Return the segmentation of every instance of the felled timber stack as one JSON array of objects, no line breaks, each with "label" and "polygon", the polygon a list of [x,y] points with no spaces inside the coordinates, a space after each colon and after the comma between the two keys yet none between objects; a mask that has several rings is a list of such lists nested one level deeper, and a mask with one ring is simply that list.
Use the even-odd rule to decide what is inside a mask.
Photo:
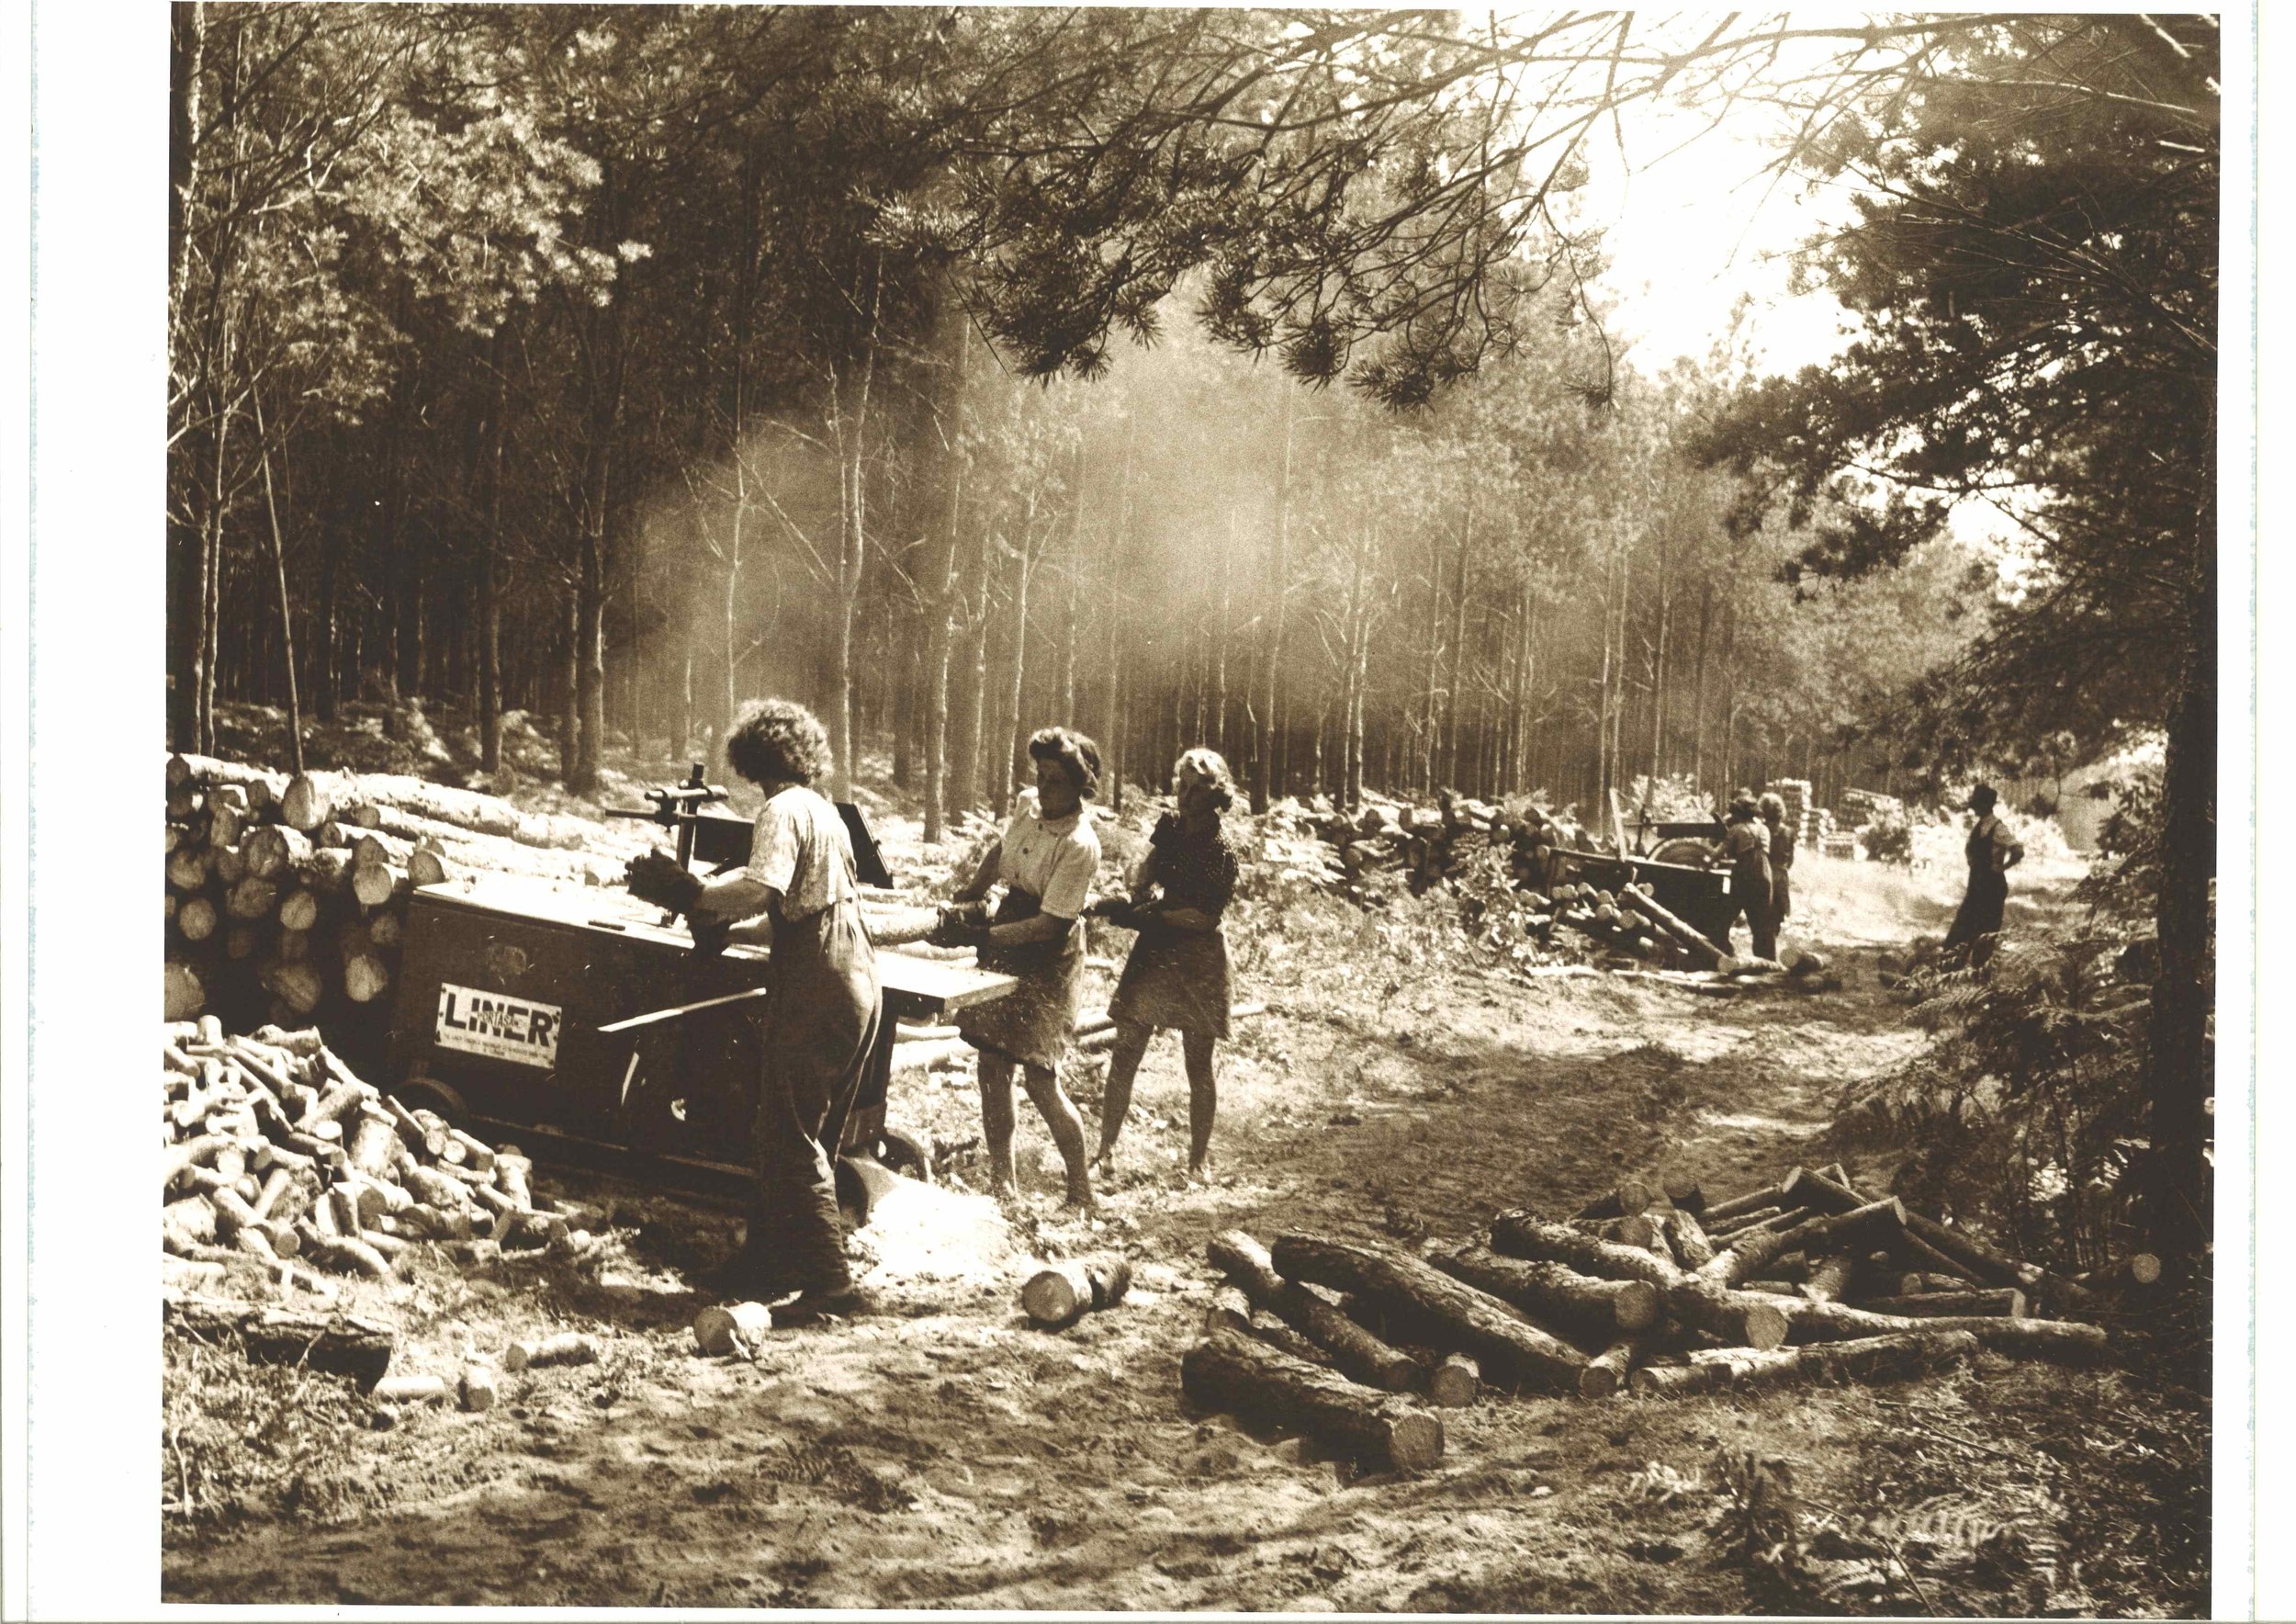
[{"label": "felled timber stack", "polygon": [[[2099,1291],[2016,1261],[1888,1198],[1869,1199],[1838,1168],[1792,1170],[1777,1185],[1709,1205],[1695,1183],[1625,1181],[1567,1220],[1503,1212],[1482,1236],[1408,1253],[1385,1245],[1287,1233],[1266,1249],[1239,1231],[1214,1237],[1207,1256],[1226,1281],[1208,1317],[1205,1341],[1183,1359],[1183,1387],[1197,1403],[1300,1430],[1374,1465],[1416,1470],[1441,1456],[1440,1404],[1473,1401],[1484,1390],[1599,1399],[1622,1391],[1666,1395],[1818,1382],[1901,1380],[1968,1361],[1980,1350],[2084,1363],[2110,1354],[2107,1332],[2079,1318],[2032,1318],[2034,1304],[2077,1316],[2104,1302]],[[2114,1287],[2158,1274],[2139,1257],[2093,1278]]]},{"label": "felled timber stack", "polygon": [[219,1019],[211,1016],[163,1025],[163,1246],[176,1274],[193,1278],[253,1258],[280,1284],[327,1291],[315,1271],[381,1279],[395,1273],[412,1247],[428,1241],[538,1247],[568,1235],[568,1220],[537,1201],[530,1181],[531,1164],[512,1146],[490,1146],[425,1111],[413,1110],[355,1076],[315,1030],[261,1029],[252,1035],[226,1034]]},{"label": "felled timber stack", "polygon": [[1815,843],[1815,803],[1812,785],[1809,781],[1791,779],[1774,780],[1767,785],[1767,792],[1778,795],[1784,806],[1784,827],[1795,833],[1796,843],[1807,846]]},{"label": "felled timber stack", "polygon": [[1511,880],[1518,889],[1539,893],[1559,870],[1553,854],[1560,851],[1592,848],[1587,835],[1577,827],[1531,805],[1500,806],[1444,791],[1435,806],[1412,806],[1369,798],[1356,815],[1321,809],[1303,814],[1312,829],[1334,848],[1345,888],[1358,894],[1366,877],[1385,873],[1404,877],[1416,894],[1459,874],[1479,851],[1495,849],[1504,854]]}]

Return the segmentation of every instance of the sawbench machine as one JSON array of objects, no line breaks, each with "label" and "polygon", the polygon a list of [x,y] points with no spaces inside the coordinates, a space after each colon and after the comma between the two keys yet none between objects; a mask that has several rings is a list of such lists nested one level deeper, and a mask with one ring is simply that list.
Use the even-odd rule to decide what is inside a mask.
[{"label": "sawbench machine", "polygon": [[1630,884],[1646,887],[1657,903],[1727,951],[1730,941],[1729,929],[1737,911],[1730,891],[1730,874],[1720,863],[1724,825],[1719,821],[1659,821],[1642,818],[1628,825],[1613,799],[1611,851],[1557,848],[1549,860],[1548,885],[1569,880],[1613,891]]},{"label": "sawbench machine", "polygon": [[[716,954],[696,953],[687,929],[626,892],[487,874],[418,888],[410,899],[389,1040],[391,1066],[409,1105],[424,1104],[479,1136],[512,1140],[539,1161],[598,1171],[732,1206],[749,1198],[748,1133],[761,1060],[760,1018],[771,950],[736,942]],[[929,1152],[886,1122],[896,1021],[940,1023],[964,1008],[1007,995],[1012,977],[882,948],[876,957],[885,1008],[879,1038],[838,1141],[839,1200],[861,1223],[887,1171],[930,1181]],[[747,862],[752,825],[701,807],[725,792],[702,784],[699,766],[688,784],[648,793],[652,810],[629,813],[675,830],[680,859],[728,868]],[[839,806],[869,870],[863,884],[885,884],[884,864],[855,807]]]}]

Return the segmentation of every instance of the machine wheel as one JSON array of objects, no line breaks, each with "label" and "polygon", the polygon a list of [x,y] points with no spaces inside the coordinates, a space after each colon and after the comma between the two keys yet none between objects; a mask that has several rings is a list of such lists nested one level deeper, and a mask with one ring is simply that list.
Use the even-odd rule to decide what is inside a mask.
[{"label": "machine wheel", "polygon": [[1716,844],[1692,837],[1684,837],[1661,842],[1649,855],[1651,862],[1705,869],[1711,869],[1719,858],[1719,848]]},{"label": "machine wheel", "polygon": [[427,1109],[436,1112],[450,1123],[458,1126],[467,1123],[469,1117],[467,1102],[454,1088],[432,1078],[411,1073],[403,1080],[400,1092],[400,1098],[410,1110]]}]

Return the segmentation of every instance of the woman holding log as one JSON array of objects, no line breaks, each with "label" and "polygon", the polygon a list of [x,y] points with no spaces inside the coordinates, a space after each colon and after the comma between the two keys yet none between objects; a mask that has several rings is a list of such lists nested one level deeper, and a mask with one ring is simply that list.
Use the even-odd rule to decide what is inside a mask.
[{"label": "woman holding log", "polygon": [[1767,831],[1768,855],[1771,872],[1772,899],[1770,930],[1773,944],[1786,917],[1790,914],[1790,872],[1795,859],[1796,844],[1795,832],[1784,828],[1784,802],[1776,793],[1765,793],[1760,797],[1759,811]]},{"label": "woman holding log", "polygon": [[[984,854],[930,939],[938,945],[975,947],[982,967],[1015,976],[1020,985],[1005,998],[961,1010],[956,1021],[961,1035],[977,1050],[984,1130],[994,1190],[1002,1200],[1018,1197],[1011,1147],[1016,1126],[1011,1074],[1019,1065],[1027,1092],[1052,1134],[1066,1168],[1066,1204],[1089,1208],[1093,1200],[1081,1117],[1061,1087],[1056,1071],[1076,1017],[1086,955],[1084,915],[1099,861],[1099,843],[1082,806],[1098,788],[1099,751],[1089,737],[1055,726],[1037,731],[1027,746],[1034,766],[1035,792],[1023,795],[999,840]],[[1006,887],[993,915],[983,900],[998,883]]]},{"label": "woman holding log", "polygon": [[1189,1177],[1201,1179],[1210,1169],[1209,1146],[1216,1111],[1215,1046],[1228,1036],[1231,996],[1229,958],[1221,919],[1236,887],[1240,863],[1221,816],[1234,801],[1234,784],[1222,756],[1201,747],[1183,753],[1173,769],[1177,811],[1159,818],[1129,898],[1096,905],[1095,912],[1138,933],[1108,1009],[1116,1029],[1105,1098],[1097,1163],[1112,1168],[1114,1150],[1129,1111],[1136,1073],[1154,1031],[1178,1030],[1189,1088]]},{"label": "woman holding log", "polygon": [[[680,908],[690,917],[699,948],[713,937],[722,941],[740,921],[763,920],[737,934],[758,941],[769,930],[771,951],[763,1022],[760,1087],[750,1133],[757,1182],[743,1251],[726,1271],[726,1287],[765,1301],[797,1291],[796,1316],[865,1307],[853,1288],[844,1253],[833,1166],[847,1118],[884,1017],[874,953],[859,908],[860,893],[850,838],[835,806],[811,787],[831,766],[829,737],[815,715],[791,701],[770,699],[746,705],[727,739],[727,763],[764,792],[746,870],[703,883],[667,856],[658,857],[693,886]],[[641,860],[632,869],[632,891],[642,893]]]},{"label": "woman holding log", "polygon": [[1983,969],[1993,955],[2003,923],[2008,887],[2007,872],[2022,859],[2024,849],[1997,813],[1998,794],[1991,786],[1980,784],[1972,791],[1967,806],[1975,820],[1964,849],[1969,870],[1966,892],[1943,944],[1946,963]]}]

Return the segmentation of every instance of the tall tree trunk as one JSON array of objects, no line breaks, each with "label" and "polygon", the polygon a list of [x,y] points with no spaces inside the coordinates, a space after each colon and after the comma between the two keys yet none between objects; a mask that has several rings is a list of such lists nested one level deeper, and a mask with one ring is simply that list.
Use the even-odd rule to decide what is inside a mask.
[{"label": "tall tree trunk", "polygon": [[278,612],[287,682],[287,716],[293,770],[299,774],[305,770],[289,592],[284,560],[284,542],[272,474],[272,457],[258,392],[251,396],[261,454],[261,468],[276,581]]},{"label": "tall tree trunk", "polygon": [[881,310],[882,278],[872,274],[868,291],[868,315],[857,379],[851,382],[850,400],[838,400],[843,373],[832,374],[830,390],[836,416],[832,434],[839,453],[841,505],[835,660],[835,766],[832,776],[840,799],[850,799],[857,740],[853,652],[855,626],[864,568],[868,517],[865,450],[876,361],[878,319]]},{"label": "tall tree trunk", "polygon": [[502,724],[500,569],[503,510],[502,480],[506,456],[508,392],[505,324],[498,327],[490,342],[491,387],[484,470],[484,513],[480,556],[477,563],[478,605],[478,717],[482,770],[492,775],[501,767]]},{"label": "tall tree trunk", "polygon": [[1023,546],[1019,549],[1011,620],[1013,644],[1010,679],[1007,690],[1009,698],[1008,732],[1003,736],[1007,744],[1004,759],[996,768],[996,809],[1001,816],[1009,806],[1019,762],[1024,759],[1028,727],[1023,705],[1027,667],[1029,596],[1033,570],[1032,549],[1027,545],[1025,529]]},{"label": "tall tree trunk", "polygon": [[992,542],[984,535],[977,543],[978,590],[969,628],[972,640],[965,722],[966,736],[958,786],[958,803],[967,806],[983,805],[985,766],[985,754],[990,706],[989,664],[992,592]]},{"label": "tall tree trunk", "polygon": [[216,750],[215,699],[219,660],[223,527],[229,501],[226,492],[226,454],[231,419],[218,394],[211,441],[212,458],[208,470],[209,486],[202,536],[199,653],[196,673],[197,734],[200,752],[212,755]]},{"label": "tall tree trunk", "polygon": [[1708,719],[1708,658],[1714,603],[1714,587],[1710,575],[1702,581],[1693,682],[1693,753],[1692,778],[1702,795],[1706,792]]},{"label": "tall tree trunk", "polygon": [[563,782],[570,780],[580,750],[582,729],[580,702],[581,616],[579,588],[569,581],[563,612],[560,646],[559,739],[560,776]]},{"label": "tall tree trunk", "polygon": [[923,836],[928,844],[938,844],[943,838],[951,808],[949,780],[950,682],[957,610],[962,601],[958,565],[965,461],[960,435],[970,331],[953,290],[943,288],[938,315],[940,324],[939,349],[949,357],[936,374],[932,407],[942,504],[934,527],[934,563],[927,570],[930,599],[926,645],[926,677],[929,684],[926,725],[927,781]]},{"label": "tall tree trunk", "polygon": [[1465,637],[1468,619],[1468,581],[1470,565],[1477,482],[1470,469],[1454,576],[1454,610],[1446,686],[1443,779],[1455,784],[1459,775],[1459,730],[1465,666]]},{"label": "tall tree trunk", "polygon": [[1295,387],[1286,384],[1282,463],[1277,490],[1277,513],[1270,551],[1263,631],[1265,683],[1252,784],[1252,803],[1255,813],[1264,813],[1274,799],[1283,794],[1283,774],[1277,758],[1280,737],[1277,716],[1288,578],[1288,545],[1292,472]]},{"label": "tall tree trunk", "polygon": [[2195,1269],[2212,1234],[2206,1102],[2214,1087],[2207,1032],[2211,1010],[2209,985],[2212,959],[2217,746],[2215,512],[2212,477],[2200,521],[2183,668],[2169,721],[2162,791],[2162,869],[2155,914],[2160,965],[2152,991],[2148,1057],[2153,1173],[2147,1190],[2150,1225],[2159,1253],[2182,1273]]}]

